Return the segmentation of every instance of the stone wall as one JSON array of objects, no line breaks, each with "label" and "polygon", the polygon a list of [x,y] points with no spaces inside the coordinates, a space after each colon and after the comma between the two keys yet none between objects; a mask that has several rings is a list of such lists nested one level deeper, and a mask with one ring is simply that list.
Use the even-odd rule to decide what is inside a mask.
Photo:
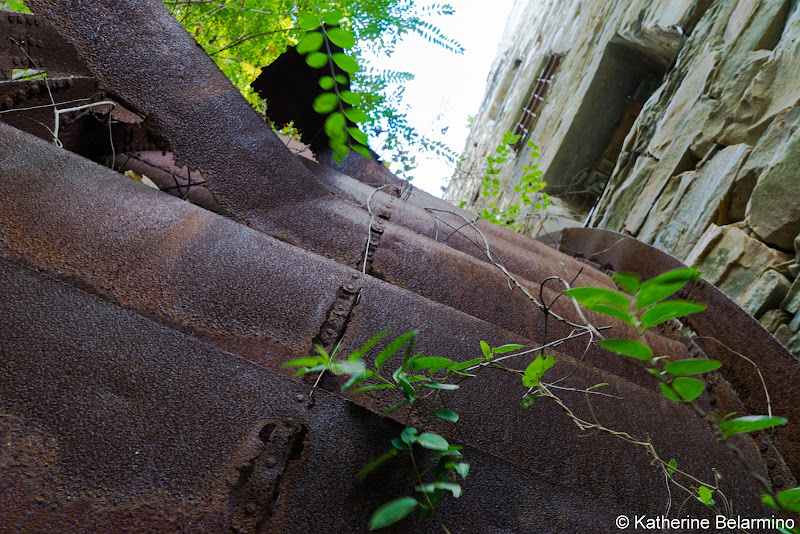
[{"label": "stone wall", "polygon": [[[576,168],[590,167],[586,175],[603,176],[613,157],[613,170],[587,225],[629,233],[699,268],[707,279],[721,288],[800,356],[800,237],[800,81],[800,11],[797,1],[650,1],[598,3],[593,7],[576,2],[518,2],[493,72],[494,78],[502,78],[504,57],[527,54],[529,62],[553,52],[565,57],[528,135],[543,147],[542,164],[554,195],[569,193],[561,201],[577,198],[581,187],[570,175]],[[476,168],[497,135],[519,119],[516,112],[492,120],[484,110],[502,94],[491,78],[484,106],[468,143],[465,162]],[[447,197],[464,199],[464,189],[479,198],[469,181],[456,177]],[[519,46],[509,44],[521,33],[526,33]],[[608,109],[625,110],[617,120]],[[508,169],[507,183],[513,182],[515,169]],[[522,94],[530,86],[520,82]],[[617,99],[623,94],[627,107]]]}]

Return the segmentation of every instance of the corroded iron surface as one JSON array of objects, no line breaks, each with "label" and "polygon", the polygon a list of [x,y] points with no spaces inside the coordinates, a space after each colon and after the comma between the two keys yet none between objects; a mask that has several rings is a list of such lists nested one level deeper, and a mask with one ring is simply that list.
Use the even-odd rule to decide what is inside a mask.
[{"label": "corroded iron surface", "polygon": [[[338,378],[324,375],[311,396],[313,377],[292,378],[282,363],[311,352],[314,344],[351,351],[388,324],[395,335],[419,328],[416,350],[464,361],[479,355],[479,341],[534,346],[569,333],[570,327],[549,322],[545,339],[544,315],[487,259],[479,229],[487,238],[492,255],[548,306],[561,291],[551,280],[540,294],[537,286],[553,273],[579,284],[612,285],[602,271],[504,230],[489,226],[404,186],[377,190],[366,185],[375,169],[350,167],[361,181],[309,161],[303,166],[277,139],[158,1],[102,3],[31,1],[83,55],[106,97],[126,105],[115,113],[128,132],[140,127],[175,156],[160,152],[135,157],[137,173],[164,171],[163,183],[193,179],[182,168],[201,175],[208,188],[208,205],[229,219],[145,186],[0,123],[0,322],[4,329],[0,341],[0,523],[18,530],[80,531],[121,529],[133,531],[360,532],[377,505],[414,489],[406,466],[384,468],[361,482],[353,475],[383,451],[402,426],[376,414],[400,398],[386,389],[343,399]],[[541,401],[523,415],[518,406],[525,391],[518,376],[491,370],[444,398],[462,416],[457,426],[442,422],[432,427],[452,441],[463,443],[473,470],[462,498],[441,507],[445,520],[459,530],[526,532],[609,530],[617,514],[662,514],[668,497],[662,475],[641,452],[604,434],[579,435],[557,406]],[[566,389],[561,396],[580,416],[652,441],[663,458],[679,458],[682,467],[711,481],[712,466],[725,474],[721,487],[741,515],[762,515],[759,490],[731,453],[717,446],[708,426],[684,406],[663,399],[647,373],[577,339],[552,350],[558,362],[552,373],[562,387],[579,389],[607,381],[606,397]],[[765,436],[735,438],[756,471],[778,486],[796,484],[788,468],[798,458],[785,434],[778,434],[777,450]],[[746,379],[732,366],[731,382],[744,388],[744,407],[721,373],[707,373],[703,408],[760,409]],[[670,328],[647,338],[658,352],[680,358],[714,351]],[[669,269],[669,260],[637,248],[645,275]],[[405,520],[394,532],[428,532],[432,524]],[[580,317],[563,297],[552,308],[572,321]],[[393,414],[401,423],[420,421],[433,399],[417,414]],[[689,503],[680,513],[701,514],[699,504]],[[615,336],[632,333],[622,324],[612,323]],[[611,267],[619,250],[610,256],[597,264]],[[78,144],[95,134],[79,133]]]},{"label": "corroded iron surface", "polygon": [[[788,424],[774,431],[774,441],[795,476],[800,472],[800,407],[793,392],[800,379],[800,367],[796,358],[758,322],[712,284],[702,281],[684,289],[679,296],[708,304],[708,312],[687,316],[683,321],[698,337],[697,341],[708,357],[722,361],[724,365],[724,377],[729,381],[749,412],[755,414],[773,413],[790,419]],[[628,236],[607,230],[573,228],[564,230],[557,236],[551,236],[558,244],[559,250],[571,255],[585,258],[611,270],[625,270],[640,273],[645,279],[670,269],[685,266],[677,258]],[[766,387],[772,405],[768,405],[764,387]],[[788,487],[788,480],[777,486]]]}]

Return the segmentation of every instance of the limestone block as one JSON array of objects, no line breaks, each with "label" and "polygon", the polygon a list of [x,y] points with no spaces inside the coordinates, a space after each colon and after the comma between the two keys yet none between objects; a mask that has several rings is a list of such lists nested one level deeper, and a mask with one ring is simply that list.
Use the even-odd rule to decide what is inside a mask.
[{"label": "limestone block", "polygon": [[761,276],[749,289],[742,298],[740,303],[746,311],[755,317],[759,317],[767,311],[773,309],[778,308],[786,296],[791,286],[791,282],[784,276],[774,270],[767,270]]},{"label": "limestone block", "polygon": [[707,81],[719,59],[719,53],[712,51],[701,55],[693,64],[673,96],[659,124],[649,146],[650,152],[660,159],[667,146],[672,142],[688,120],[692,117],[695,105],[704,93]]},{"label": "limestone block", "polygon": [[680,258],[686,258],[700,237],[709,225],[716,222],[720,207],[720,202],[727,197],[735,177],[750,151],[749,145],[741,144],[724,148],[698,169],[686,192],[681,198],[675,211],[655,240],[654,245]]},{"label": "limestone block", "polygon": [[796,236],[800,233],[800,131],[795,131],[786,149],[759,177],[747,207],[747,221],[757,235],[766,242],[787,250],[793,249]]},{"label": "limestone block", "polygon": [[782,309],[790,313],[797,313],[800,308],[800,279],[796,279],[793,283],[785,298],[781,304]]},{"label": "limestone block", "polygon": [[[774,334],[776,338],[792,352],[795,356],[800,357],[800,331],[793,331],[789,324],[784,324],[779,327]],[[800,318],[800,315],[795,316]]]},{"label": "limestone block", "polygon": [[791,314],[779,309],[774,309],[766,311],[759,319],[759,322],[769,331],[774,334],[781,325],[788,324],[791,318]]},{"label": "limestone block", "polygon": [[649,212],[648,217],[637,236],[639,240],[647,242],[652,242],[661,230],[666,222],[669,221],[678,206],[680,201],[694,178],[695,171],[688,171],[671,177],[658,197],[655,205]]},{"label": "limestone block", "polygon": [[704,278],[718,287],[734,300],[742,305],[746,294],[768,268],[779,262],[782,258],[777,252],[756,239],[749,237],[745,231],[735,226],[718,227],[712,224],[699,240],[694,248],[685,260],[686,264],[698,268]]}]

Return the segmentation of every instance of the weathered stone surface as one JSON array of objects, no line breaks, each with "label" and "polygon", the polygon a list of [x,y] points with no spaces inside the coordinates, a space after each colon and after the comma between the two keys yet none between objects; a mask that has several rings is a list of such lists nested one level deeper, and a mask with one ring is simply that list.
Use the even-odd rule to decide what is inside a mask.
[{"label": "weathered stone surface", "polygon": [[743,308],[755,317],[760,317],[764,312],[778,307],[788,293],[791,283],[786,277],[774,270],[767,270],[761,276],[750,288],[742,298]]},{"label": "weathered stone surface", "polygon": [[745,307],[746,302],[745,297],[766,270],[781,259],[778,253],[756,239],[749,237],[745,231],[735,226],[718,227],[712,224],[702,236],[686,259],[687,264],[698,268],[705,278],[724,291],[727,295]]},{"label": "weathered stone surface", "polygon": [[792,285],[785,298],[781,304],[781,308],[790,313],[794,314],[800,311],[800,279],[796,279]]},{"label": "weathered stone surface", "polygon": [[756,234],[766,242],[787,250],[794,249],[793,243],[800,230],[800,132],[795,131],[784,153],[778,155],[777,160],[768,168],[759,177],[747,208],[747,219]]},{"label": "weathered stone surface", "polygon": [[772,309],[763,314],[759,319],[759,321],[769,332],[775,333],[780,326],[788,324],[791,318],[790,314],[782,310],[776,309]]},{"label": "weathered stone surface", "polygon": [[674,212],[652,244],[680,258],[685,258],[708,226],[717,221],[721,208],[721,201],[727,196],[736,175],[749,154],[751,148],[743,144],[725,148],[716,154],[707,162],[699,168],[685,193],[680,199]]}]

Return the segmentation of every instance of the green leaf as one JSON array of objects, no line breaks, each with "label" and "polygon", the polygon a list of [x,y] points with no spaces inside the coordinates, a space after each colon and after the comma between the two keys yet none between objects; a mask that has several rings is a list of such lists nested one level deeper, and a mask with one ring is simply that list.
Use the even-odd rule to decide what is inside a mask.
[{"label": "green leaf", "polygon": [[412,361],[412,368],[415,370],[421,370],[428,369],[430,373],[433,373],[448,366],[453,363],[452,359],[440,357],[420,357],[422,358],[417,358]]},{"label": "green leaf", "polygon": [[785,508],[795,512],[800,512],[800,487],[785,490],[777,494],[778,503]]},{"label": "green leaf", "polygon": [[672,390],[666,383],[660,383],[659,386],[663,395],[669,399],[679,402],[690,402],[702,394],[705,387],[702,381],[693,378],[679,377],[671,382]]},{"label": "green leaf", "polygon": [[329,76],[322,76],[319,80],[318,82],[321,88],[327,91],[333,88],[335,84],[333,78]]},{"label": "green leaf", "polygon": [[469,472],[470,466],[468,463],[462,463],[455,464],[455,469],[458,474],[464,479],[467,477]]},{"label": "green leaf", "polygon": [[634,294],[638,291],[640,283],[640,275],[633,273],[620,271],[613,274],[611,278],[616,284],[629,294]]},{"label": "green leaf", "polygon": [[452,410],[445,408],[437,409],[431,411],[432,414],[444,420],[452,422],[457,422],[459,418],[458,414]]},{"label": "green leaf", "polygon": [[556,360],[552,355],[548,355],[544,358],[540,355],[528,365],[524,373],[522,381],[525,386],[530,387],[538,386],[541,378],[547,370],[551,368],[555,364]]},{"label": "green leaf", "polygon": [[628,298],[624,295],[614,290],[604,288],[588,287],[579,287],[566,290],[564,293],[572,297],[585,306],[592,306],[596,304],[608,304],[623,309],[627,309],[630,305]]},{"label": "green leaf", "polygon": [[428,449],[438,451],[447,451],[449,446],[448,442],[442,437],[437,434],[428,432],[424,432],[424,433],[417,435],[415,442]]},{"label": "green leaf", "polygon": [[297,52],[303,55],[313,52],[318,51],[322,45],[324,41],[322,33],[314,31],[315,32],[308,32],[298,43],[296,47]]},{"label": "green leaf", "polygon": [[704,359],[686,359],[668,363],[665,367],[665,371],[674,377],[678,377],[704,373],[710,371],[715,370],[721,367],[722,363],[716,360]]},{"label": "green leaf", "polygon": [[360,123],[368,121],[369,117],[361,110],[357,108],[347,108],[343,111],[349,120],[355,123]]},{"label": "green leaf", "polygon": [[339,84],[344,85],[348,84],[348,80],[346,76],[342,74],[335,74],[335,79]]},{"label": "green leaf", "polygon": [[371,160],[371,154],[368,149],[363,146],[357,145],[352,145],[350,148],[354,151],[360,154],[366,158]]},{"label": "green leaf", "polygon": [[405,443],[410,445],[415,441],[418,434],[418,430],[414,427],[407,427],[401,432],[400,439]]},{"label": "green leaf", "polygon": [[335,28],[331,28],[326,31],[327,36],[332,43],[339,47],[344,49],[351,48],[355,45],[355,38],[352,33],[337,27]]},{"label": "green leaf", "polygon": [[325,53],[319,52],[313,52],[306,56],[306,63],[310,66],[314,68],[320,68],[328,63],[328,57]]},{"label": "green leaf", "polygon": [[490,346],[484,341],[480,341],[480,345],[483,355],[486,360],[491,360],[492,358],[492,354]]},{"label": "green leaf", "polygon": [[521,408],[523,412],[527,411],[528,409],[532,407],[538,395],[534,394],[527,394],[523,396],[521,404]]},{"label": "green leaf", "polygon": [[329,11],[322,14],[323,19],[325,23],[329,25],[338,26],[340,21],[344,18],[343,12],[336,10],[332,11]]},{"label": "green leaf", "polygon": [[655,303],[668,297],[676,292],[689,282],[699,280],[699,275],[696,269],[688,268],[679,268],[660,275],[641,284],[639,292],[637,296],[637,309],[643,309],[648,307]]},{"label": "green leaf", "polygon": [[598,303],[593,305],[584,305],[584,308],[610,316],[615,317],[635,326],[636,322],[635,318],[628,312],[613,306]]},{"label": "green leaf", "polygon": [[331,112],[337,108],[339,101],[337,96],[334,93],[326,92],[317,96],[313,102],[312,106],[315,111],[320,114],[326,114]]},{"label": "green leaf", "polygon": [[376,390],[391,388],[395,389],[398,387],[393,384],[385,383],[381,383],[383,384],[379,384],[367,386],[357,389],[352,393],[358,393]]},{"label": "green leaf", "polygon": [[348,127],[347,130],[355,141],[363,145],[367,145],[368,143],[367,135],[360,130],[359,128],[355,127]]},{"label": "green leaf", "polygon": [[698,496],[700,501],[707,505],[711,505],[715,503],[713,499],[712,496],[713,495],[711,490],[705,486],[698,487]]},{"label": "green leaf", "polygon": [[410,384],[407,379],[398,376],[397,381],[402,389],[403,393],[407,400],[414,401],[416,397],[416,392],[414,388]]},{"label": "green leaf", "polygon": [[448,367],[449,371],[457,372],[462,370],[479,364],[486,360],[483,358],[476,358],[471,360],[454,364]]},{"label": "green leaf", "polygon": [[409,450],[409,446],[403,442],[398,438],[394,438],[390,440],[392,445],[396,450],[403,451]]},{"label": "green leaf", "polygon": [[459,386],[455,384],[451,384],[435,382],[432,382],[428,384],[422,384],[422,386],[434,389],[447,390],[455,390],[459,388]]},{"label": "green leaf", "polygon": [[392,413],[403,407],[404,407],[411,403],[408,399],[401,401],[392,405],[381,413],[381,415],[387,415]]},{"label": "green leaf", "polygon": [[339,93],[341,100],[351,105],[356,106],[361,105],[362,98],[359,93],[354,93],[348,90],[343,90]]},{"label": "green leaf", "polygon": [[599,345],[609,351],[643,361],[649,361],[653,355],[652,349],[639,341],[627,339],[607,339],[598,342]]},{"label": "green leaf", "polygon": [[352,353],[351,354],[348,359],[352,361],[358,360],[372,348],[376,343],[382,339],[389,333],[391,329],[387,326],[382,329],[375,334],[360,348]]},{"label": "green leaf", "polygon": [[594,389],[606,386],[610,385],[608,384],[610,383],[599,383],[587,388],[587,391],[590,391]]},{"label": "green leaf", "polygon": [[359,69],[358,63],[352,58],[346,54],[342,53],[332,53],[331,57],[336,65],[344,71],[350,74],[356,73]]},{"label": "green leaf", "polygon": [[500,354],[517,350],[524,348],[524,345],[516,344],[507,344],[499,347],[492,348],[492,352],[495,354]]},{"label": "green leaf", "polygon": [[786,424],[788,420],[782,417],[760,415],[762,416],[745,416],[730,420],[720,424],[720,429],[726,438],[736,434],[744,433],[778,426]]},{"label": "green leaf", "polygon": [[706,309],[706,305],[699,303],[689,301],[677,300],[672,300],[656,304],[647,310],[641,317],[642,330],[646,330],[667,320],[691,314],[700,312]]},{"label": "green leaf", "polygon": [[384,363],[393,355],[404,346],[407,341],[415,336],[418,332],[418,330],[414,330],[400,336],[391,342],[377,357],[375,361],[376,370],[380,370]]},{"label": "green leaf", "polygon": [[282,367],[311,367],[317,365],[321,363],[326,363],[325,360],[317,356],[309,356],[291,360],[284,363]]},{"label": "green leaf", "polygon": [[418,502],[412,497],[407,496],[398,498],[383,505],[375,511],[370,520],[370,530],[374,530],[388,526],[400,520],[409,514],[418,506]]},{"label": "green leaf", "polygon": [[673,458],[668,462],[667,467],[667,471],[669,476],[672,477],[672,476],[677,468],[677,463],[675,459]]},{"label": "green leaf", "polygon": [[440,490],[450,491],[454,498],[460,497],[462,493],[462,489],[460,485],[455,483],[448,482],[442,481],[438,481],[433,484],[435,489]]},{"label": "green leaf", "polygon": [[315,29],[320,26],[320,22],[319,17],[313,14],[309,13],[301,13],[298,17],[298,27],[304,30],[311,30]]},{"label": "green leaf", "polygon": [[398,455],[398,451],[395,447],[388,452],[376,459],[372,461],[368,464],[357,474],[357,478],[362,479],[368,474],[387,461],[397,456]]}]

